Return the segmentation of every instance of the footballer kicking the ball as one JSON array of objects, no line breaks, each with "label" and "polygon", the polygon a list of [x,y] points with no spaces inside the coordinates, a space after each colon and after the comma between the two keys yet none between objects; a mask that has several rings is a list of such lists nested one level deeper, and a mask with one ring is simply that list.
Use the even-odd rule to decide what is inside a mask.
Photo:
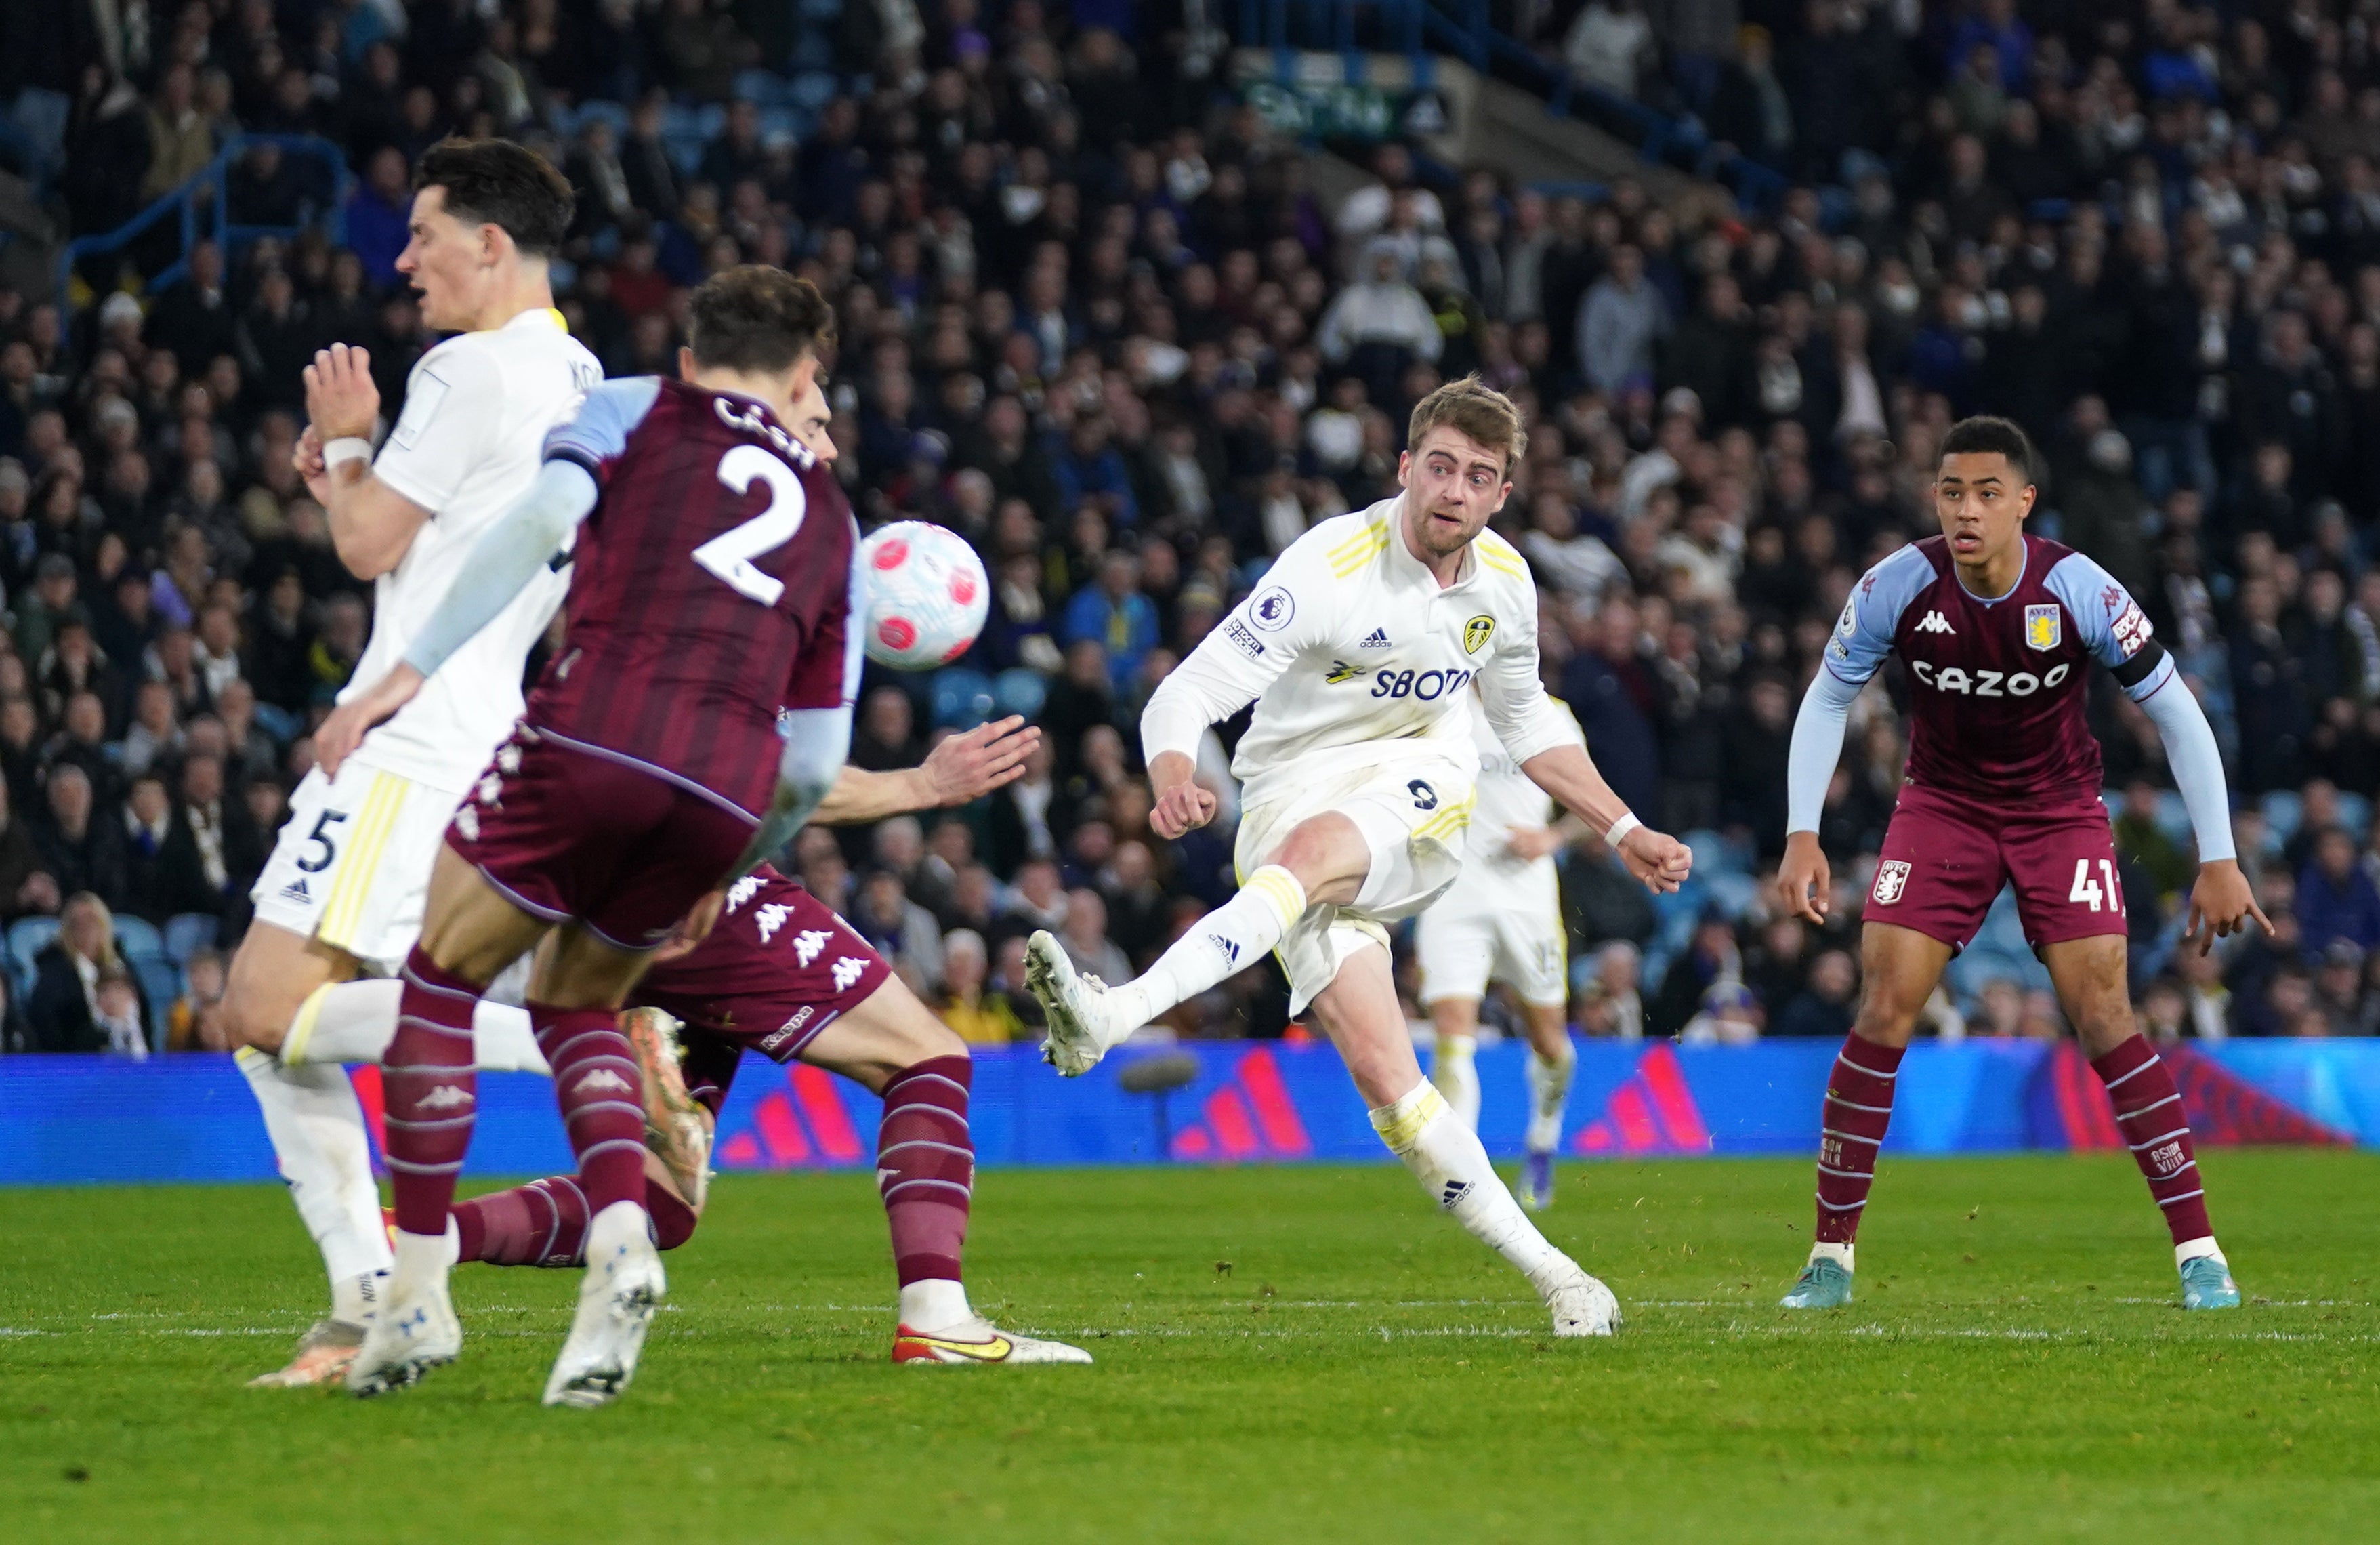
[{"label": "footballer kicking the ball", "polygon": [[2085,722],[2086,671],[2095,660],[2157,725],[2194,831],[2201,862],[2184,942],[2201,949],[2264,917],[2237,862],[2220,752],[2203,712],[2133,598],[2091,558],[2023,530],[2036,498],[2031,444],[2008,420],[1972,417],[1944,435],[1933,496],[1943,534],[1902,548],[1875,566],[1855,587],[1799,712],[1791,745],[1788,845],[1777,884],[1788,909],[1817,924],[1830,906],[1830,872],[1815,833],[1852,702],[1890,652],[1909,666],[1911,734],[1906,775],[1863,917],[1864,993],[1856,1019],[1828,1079],[1817,1173],[1815,1243],[1784,1308],[1826,1309],[1852,1301],[1854,1242],[1912,1028],[1950,956],[1972,941],[2003,883],[2012,883],[2026,937],[2047,968],[2065,1014],[2111,1097],[2119,1125],[2171,1234],[2185,1309],[2235,1308],[2241,1301],[2210,1223],[2191,1133],[2174,1078],[2136,1028],[2127,989],[2127,920],[2108,817],[2100,800],[2101,752]]},{"label": "footballer kicking the ball", "polygon": [[1028,984],[1049,1015],[1045,1056],[1064,1076],[1078,1076],[1149,1019],[1278,950],[1291,980],[1293,1015],[1311,1004],[1365,1100],[1375,1129],[1438,1206],[1524,1273],[1550,1310],[1556,1335],[1609,1335],[1621,1315],[1611,1292],[1544,1238],[1497,1176],[1478,1138],[1421,1072],[1394,988],[1385,923],[1422,911],[1453,884],[1462,865],[1480,763],[1472,738],[1472,683],[1493,732],[1528,778],[1604,833],[1634,876],[1655,891],[1674,891],[1691,868],[1687,847],[1642,825],[1596,771],[1574,723],[1554,706],[1538,678],[1536,589],[1523,556],[1485,527],[1508,495],[1526,436],[1512,401],[1470,377],[1436,389],[1414,408],[1396,497],[1318,525],[1286,550],[1259,585],[1157,688],[1141,721],[1158,834],[1173,838],[1214,817],[1215,797],[1192,781],[1198,736],[1253,700],[1256,713],[1232,765],[1245,785],[1235,856],[1244,888],[1189,929],[1138,979],[1111,987],[1078,974],[1048,931],[1027,942]]}]

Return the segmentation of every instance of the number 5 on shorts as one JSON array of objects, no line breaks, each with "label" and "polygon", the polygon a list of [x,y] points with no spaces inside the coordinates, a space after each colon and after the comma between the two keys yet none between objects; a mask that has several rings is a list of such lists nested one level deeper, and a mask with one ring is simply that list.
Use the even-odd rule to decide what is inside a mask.
[{"label": "number 5 on shorts", "polygon": [[2079,904],[2087,903],[2093,913],[2112,909],[2119,914],[2124,911],[2122,893],[2111,860],[2104,858],[2097,860],[2097,866],[2105,877],[2105,886],[2092,877],[2093,859],[2078,859],[2069,901]]},{"label": "number 5 on shorts", "polygon": [[344,822],[350,819],[347,813],[327,810],[321,812],[313,829],[306,840],[310,844],[319,845],[321,851],[319,858],[310,856],[298,858],[296,867],[310,875],[323,871],[335,860],[337,850],[330,833],[334,823]]}]

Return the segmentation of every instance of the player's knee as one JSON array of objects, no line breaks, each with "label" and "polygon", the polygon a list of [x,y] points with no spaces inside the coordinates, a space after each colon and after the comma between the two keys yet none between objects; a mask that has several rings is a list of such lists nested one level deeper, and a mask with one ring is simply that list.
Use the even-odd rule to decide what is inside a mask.
[{"label": "player's knee", "polygon": [[1327,815],[1302,822],[1293,829],[1269,861],[1293,874],[1305,890],[1309,903],[1325,902],[1342,904],[1353,899],[1365,872],[1360,840],[1343,816]]},{"label": "player's knee", "polygon": [[240,963],[248,956],[238,954],[227,977],[219,1021],[229,1049],[250,1048],[278,1055],[298,1005],[288,1000],[287,990],[270,981],[252,964],[244,968]]}]

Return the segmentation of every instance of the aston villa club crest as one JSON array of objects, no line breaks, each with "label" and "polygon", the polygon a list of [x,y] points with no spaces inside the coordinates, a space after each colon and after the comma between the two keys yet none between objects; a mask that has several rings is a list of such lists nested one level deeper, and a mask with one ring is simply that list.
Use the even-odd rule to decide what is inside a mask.
[{"label": "aston villa club crest", "polygon": [[1496,626],[1494,618],[1487,614],[1478,614],[1466,621],[1463,636],[1463,644],[1467,653],[1476,653],[1491,638]]},{"label": "aston villa club crest", "polygon": [[2027,646],[2034,651],[2046,651],[2057,649],[2062,641],[2061,608],[2057,603],[2027,605],[2024,619],[2024,636]]},{"label": "aston villa club crest", "polygon": [[1900,860],[1886,860],[1879,865],[1871,897],[1876,904],[1888,906],[1897,903],[1903,894],[1911,870],[1911,862]]}]

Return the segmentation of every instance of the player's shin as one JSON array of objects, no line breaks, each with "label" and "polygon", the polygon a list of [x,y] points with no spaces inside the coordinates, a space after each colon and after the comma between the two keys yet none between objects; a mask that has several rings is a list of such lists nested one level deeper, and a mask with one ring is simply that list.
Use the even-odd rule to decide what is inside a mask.
[{"label": "player's shin", "polygon": [[1135,984],[1146,995],[1141,1022],[1163,1013],[1259,961],[1305,913],[1307,903],[1304,884],[1285,867],[1268,864],[1255,870],[1230,902],[1199,918]]},{"label": "player's shin", "polygon": [[974,1318],[963,1284],[962,1254],[971,1210],[974,1155],[967,1117],[972,1064],[964,1054],[932,1058],[905,1068],[885,1085],[876,1171],[890,1229],[900,1293],[900,1322],[906,1330],[930,1334],[963,1324]]},{"label": "player's shin", "polygon": [[[284,1041],[280,1060],[287,1066],[382,1063],[396,1032],[404,984],[396,979],[370,979],[327,985],[311,995]],[[477,1070],[549,1072],[525,1009],[482,999],[473,1012],[473,1061]]]},{"label": "player's shin", "polygon": [[1852,1268],[1853,1243],[1874,1178],[1876,1157],[1888,1125],[1898,1071],[1905,1051],[1865,1040],[1854,1033],[1848,1037],[1830,1071],[1822,1113],[1822,1140],[1817,1164],[1816,1223],[1812,1259],[1829,1259],[1848,1271]]},{"label": "player's shin", "polygon": [[1496,1174],[1477,1137],[1459,1120],[1435,1086],[1425,1080],[1394,1102],[1369,1112],[1371,1125],[1440,1209],[1456,1218],[1466,1230],[1521,1271],[1543,1294],[1578,1272],[1576,1265],[1542,1237]]},{"label": "player's shin", "polygon": [[1548,1060],[1533,1049],[1526,1065],[1526,1080],[1531,1098],[1531,1113],[1524,1141],[1530,1153],[1552,1153],[1560,1145],[1568,1095],[1576,1065],[1576,1050],[1565,1034],[1560,1042],[1559,1060]]},{"label": "player's shin", "polygon": [[1437,1035],[1430,1074],[1432,1082],[1464,1125],[1476,1132],[1480,1104],[1480,1087],[1475,1064],[1475,1037],[1466,1034],[1451,1034],[1441,1031]]},{"label": "player's shin", "polygon": [[640,1097],[641,1074],[629,1043],[618,1028],[615,1013],[606,1008],[563,1008],[533,1003],[528,1007],[540,1047],[552,1067],[556,1096],[578,1167],[578,1178],[591,1219],[620,1201],[644,1205],[645,1117]]},{"label": "player's shin", "polygon": [[476,1079],[473,1070],[472,1011],[478,998],[478,985],[441,969],[418,945],[412,952],[403,972],[399,1019],[384,1062],[387,1160],[392,1175],[399,1235],[444,1238],[455,1182],[468,1150],[476,1113]]},{"label": "player's shin", "polygon": [[377,1307],[380,1281],[392,1265],[361,1106],[344,1071],[336,1067],[285,1068],[263,1052],[245,1047],[236,1059],[256,1097],[291,1198],[322,1253],[332,1287],[332,1319],[348,1325],[363,1325]]},{"label": "player's shin", "polygon": [[[574,1267],[583,1265],[589,1214],[584,1192],[573,1176],[557,1176],[458,1202],[454,1209],[460,1259],[501,1266]],[[675,1248],[692,1235],[699,1214],[664,1186],[649,1180],[644,1202],[653,1223],[654,1244],[662,1251]]]},{"label": "player's shin", "polygon": [[2136,1034],[2092,1063],[2107,1089],[2119,1128],[2168,1224],[2180,1265],[2201,1256],[2222,1259],[2208,1217],[2202,1179],[2180,1092],[2169,1070],[2143,1038]]}]

